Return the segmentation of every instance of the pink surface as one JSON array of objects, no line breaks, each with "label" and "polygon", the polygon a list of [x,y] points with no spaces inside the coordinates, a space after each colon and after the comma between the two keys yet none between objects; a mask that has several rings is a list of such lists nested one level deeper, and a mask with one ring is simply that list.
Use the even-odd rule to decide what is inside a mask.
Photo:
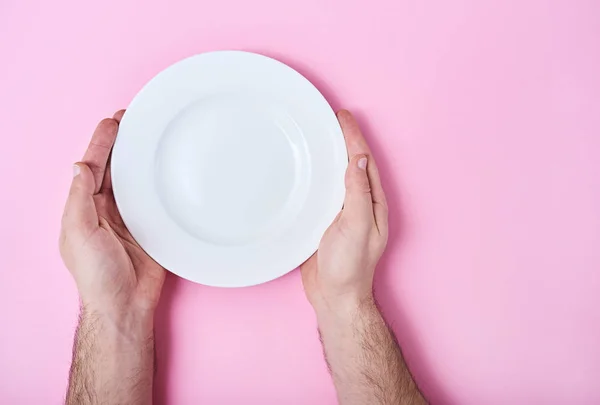
[{"label": "pink surface", "polygon": [[[388,251],[378,273],[377,293],[421,384],[436,404],[600,404],[600,51],[600,3],[592,1],[383,1],[375,2],[310,0],[132,1],[4,1],[0,2],[0,127],[4,152],[0,164],[1,196],[0,351],[0,404],[58,404],[63,399],[78,308],[76,290],[58,255],[57,242],[59,221],[71,174],[71,163],[80,158],[97,120],[128,104],[138,89],[157,72],[185,56],[216,49],[244,49],[279,58],[302,72],[320,88],[335,108],[346,107],[356,111],[377,154],[391,205],[392,233]],[[252,289],[230,290],[207,288],[169,276],[157,320],[158,357],[157,404],[335,404],[335,394],[322,359],[314,317],[304,297],[297,270],[278,280]]]}]

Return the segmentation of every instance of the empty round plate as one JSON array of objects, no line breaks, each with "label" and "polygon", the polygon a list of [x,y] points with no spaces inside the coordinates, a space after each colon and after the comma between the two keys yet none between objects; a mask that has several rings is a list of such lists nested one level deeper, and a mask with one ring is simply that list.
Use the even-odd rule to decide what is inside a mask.
[{"label": "empty round plate", "polygon": [[342,132],[333,111],[319,91],[305,78],[290,67],[265,56],[240,51],[221,51],[197,55],[176,63],[160,73],[147,84],[133,100],[122,119],[112,156],[113,189],[118,207],[124,221],[134,238],[151,257],[168,270],[189,280],[208,285],[230,287],[249,286],[272,280],[297,267],[315,252],[322,235],[342,207],[347,154]]}]

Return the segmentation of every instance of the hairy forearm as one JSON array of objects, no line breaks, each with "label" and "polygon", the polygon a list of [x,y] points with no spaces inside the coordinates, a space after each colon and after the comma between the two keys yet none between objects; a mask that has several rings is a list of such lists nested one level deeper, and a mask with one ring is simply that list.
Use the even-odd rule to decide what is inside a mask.
[{"label": "hairy forearm", "polygon": [[353,305],[346,305],[341,309],[333,310],[329,308],[317,310],[317,315],[326,358],[328,362],[341,405],[365,404],[392,405],[410,405],[427,403],[419,391],[404,361],[399,347],[392,333],[383,319],[373,299],[371,297]]},{"label": "hairy forearm", "polygon": [[152,403],[152,386],[154,370],[154,343],[151,316],[133,314],[121,317],[111,317],[83,308],[75,338],[66,405],[120,404],[147,405]]}]

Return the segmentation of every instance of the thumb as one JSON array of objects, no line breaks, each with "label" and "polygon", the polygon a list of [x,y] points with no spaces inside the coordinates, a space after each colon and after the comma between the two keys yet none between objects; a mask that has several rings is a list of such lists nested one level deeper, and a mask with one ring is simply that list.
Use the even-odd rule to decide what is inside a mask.
[{"label": "thumb", "polygon": [[346,192],[343,215],[346,216],[363,218],[367,215],[372,216],[373,212],[371,192],[369,181],[366,170],[368,161],[367,155],[362,154],[352,156],[347,169],[345,179]]},{"label": "thumb", "polygon": [[62,221],[63,229],[80,231],[86,233],[95,229],[98,225],[98,217],[93,197],[95,190],[95,182],[93,174],[90,168],[85,164],[80,162],[73,165],[73,178]]}]

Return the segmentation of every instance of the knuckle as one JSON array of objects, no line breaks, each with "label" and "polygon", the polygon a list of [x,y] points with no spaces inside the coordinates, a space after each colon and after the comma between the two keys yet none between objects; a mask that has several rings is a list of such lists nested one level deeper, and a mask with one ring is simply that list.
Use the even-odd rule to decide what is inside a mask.
[{"label": "knuckle", "polygon": [[346,188],[351,191],[359,192],[364,193],[370,193],[371,191],[370,185],[368,179],[364,178],[348,177],[346,180]]},{"label": "knuckle", "polygon": [[368,183],[369,182],[356,182],[350,187],[352,191],[354,191],[363,194],[369,194],[371,191],[370,187]]},{"label": "knuckle", "polygon": [[370,193],[371,191],[371,189],[369,183],[366,181],[362,181],[358,183],[357,188],[360,191],[366,194]]}]

